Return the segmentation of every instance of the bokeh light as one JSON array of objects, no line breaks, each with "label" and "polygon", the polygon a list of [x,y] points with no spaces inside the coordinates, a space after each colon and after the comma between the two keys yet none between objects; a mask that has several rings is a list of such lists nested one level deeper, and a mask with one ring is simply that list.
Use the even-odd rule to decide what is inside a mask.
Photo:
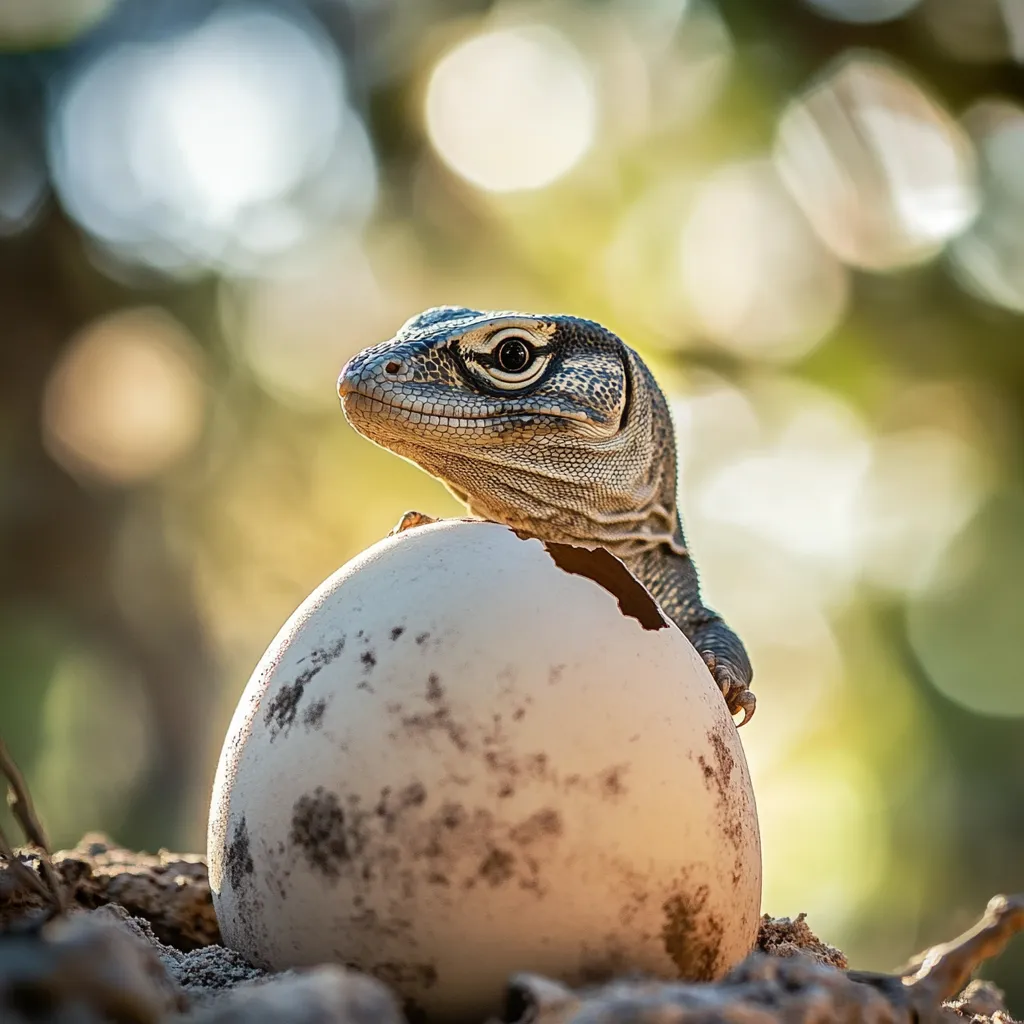
[{"label": "bokeh light", "polygon": [[[977,64],[995,63],[1007,60],[1013,48],[1019,58],[1020,32],[1023,28],[1020,0],[972,0],[968,4],[958,0],[922,0],[918,22],[924,28],[924,33],[943,54],[961,62]],[[1011,33],[1017,35],[1017,47],[1013,43]]]},{"label": "bokeh light", "polygon": [[[774,694],[757,713],[766,724],[751,754],[764,767],[784,757],[826,711],[842,684],[842,658],[826,611],[837,588],[792,553],[787,536],[766,535],[760,523],[738,522],[735,508],[719,503],[719,496],[734,486],[725,467],[739,467],[740,504],[764,511],[776,490],[754,479],[743,467],[773,449],[789,413],[711,373],[693,377],[687,397],[674,400],[672,410],[677,427],[683,510],[689,544],[701,564],[704,595],[713,607],[729,609],[730,620],[742,633],[758,666],[758,682]],[[847,410],[822,400],[819,392],[777,379],[773,382],[796,417],[816,408],[819,418],[837,413],[846,422]],[[770,603],[760,599],[766,589],[775,596]],[[726,502],[735,502],[736,495],[724,494]]]},{"label": "bokeh light", "polygon": [[341,235],[290,259],[287,269],[224,288],[224,321],[228,335],[262,387],[279,400],[306,411],[337,408],[336,386],[325,387],[325,381],[334,381],[342,364],[365,344],[365,339],[389,337],[403,317],[375,272],[365,249],[351,236]]},{"label": "bokeh light", "polygon": [[685,178],[672,178],[653,185],[623,211],[602,254],[599,279],[604,293],[615,313],[666,347],[682,347],[692,333],[694,316],[688,305],[686,290],[682,287],[680,263],[680,239],[698,184]]},{"label": "bokeh light", "polygon": [[864,576],[874,584],[898,592],[912,593],[926,588],[948,545],[983,502],[989,490],[984,458],[968,440],[939,426],[922,426],[889,433],[876,439],[872,465],[861,490],[858,513],[864,528]]},{"label": "bokeh light", "polygon": [[153,733],[151,713],[141,681],[107,658],[92,652],[78,652],[62,660],[51,680],[43,708],[44,752],[31,777],[37,798],[44,801],[67,834],[77,836],[95,829],[95,820],[120,821],[129,797],[149,765]]},{"label": "bokeh light", "polygon": [[690,130],[712,111],[728,82],[735,48],[728,28],[716,7],[682,0],[661,0],[640,4],[619,0],[611,6],[618,18],[606,27],[600,92],[603,123],[622,140],[637,140],[651,133],[671,133]]},{"label": "bokeh light", "polygon": [[29,227],[41,210],[49,190],[45,166],[41,154],[26,135],[8,120],[0,120],[0,236],[15,234]]},{"label": "bokeh light", "polygon": [[876,24],[900,18],[916,7],[920,0],[803,0],[808,7],[827,17],[846,22],[860,24]]},{"label": "bokeh light", "polygon": [[50,375],[44,398],[42,428],[49,453],[69,470],[115,484],[133,484],[155,476],[181,458],[198,439],[202,425],[204,400],[200,353],[186,330],[161,311],[147,308],[120,312],[97,321],[71,344]]},{"label": "bokeh light", "polygon": [[581,159],[594,140],[598,113],[593,76],[579,53],[566,38],[548,26],[525,26],[485,32],[459,44],[439,59],[428,84],[425,108],[427,133],[439,156],[454,172],[479,187],[496,193],[544,187],[564,175]]},{"label": "bokeh light", "polygon": [[866,426],[852,408],[828,392],[798,381],[780,378],[762,381],[750,393],[761,427],[756,445],[723,463],[707,477],[697,498],[699,514],[746,533],[804,563],[804,571],[820,573],[823,586],[850,580],[860,567],[861,527],[856,504],[871,461],[871,446]]},{"label": "bokeh light", "polygon": [[778,127],[775,156],[780,175],[822,239],[839,257],[853,266],[878,271],[912,265],[933,257],[972,221],[978,206],[974,155],[969,139],[951,115],[905,72],[878,54],[860,53],[843,57],[783,113]]},{"label": "bokeh light", "polygon": [[804,355],[836,326],[845,309],[848,291],[846,270],[819,241],[779,182],[769,161],[722,168],[700,190],[681,239],[680,267],[683,286],[703,332],[725,347],[752,357],[795,358]]},{"label": "bokeh light", "polygon": [[915,596],[908,609],[909,639],[930,681],[947,698],[977,713],[995,716],[1024,716],[1024,687],[1021,683],[1020,652],[1024,626],[1024,605],[1019,599],[1020,582],[1024,577],[1024,494],[1015,492],[999,496],[983,508],[949,548],[937,565],[925,591]]},{"label": "bokeh light", "polygon": [[[764,776],[764,795],[759,797],[758,810],[761,821],[766,897],[773,904],[813,906],[815,927],[832,934],[845,928],[860,902],[877,886],[889,860],[881,780],[873,776],[867,765],[843,752],[822,752],[810,763],[792,765]],[[826,808],[830,827],[821,827]]]},{"label": "bokeh light", "polygon": [[17,49],[53,45],[70,39],[97,21],[120,0],[5,0],[0,6],[0,49]]},{"label": "bokeh light", "polygon": [[1024,164],[1024,107],[1005,99],[986,98],[970,108],[964,115],[964,122],[974,138],[980,155],[983,187],[983,203],[980,215],[969,231],[953,242],[949,254],[954,272],[965,288],[986,301],[1019,313],[1024,312],[1024,181],[1020,172]]},{"label": "bokeh light", "polygon": [[304,239],[329,218],[342,217],[361,224],[373,206],[376,186],[373,153],[361,121],[347,106],[341,61],[312,22],[270,8],[230,6],[215,10],[206,21],[160,42],[118,43],[83,65],[59,94],[49,142],[54,177],[64,205],[91,234],[120,254],[166,268],[214,265],[243,269]]}]

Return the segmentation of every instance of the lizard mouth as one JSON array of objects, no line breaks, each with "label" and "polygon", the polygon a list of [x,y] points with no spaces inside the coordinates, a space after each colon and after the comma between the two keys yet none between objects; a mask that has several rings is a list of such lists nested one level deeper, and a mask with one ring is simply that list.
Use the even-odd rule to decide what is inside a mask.
[{"label": "lizard mouth", "polygon": [[583,412],[558,412],[521,409],[511,409],[501,412],[463,413],[459,415],[428,413],[397,402],[392,402],[368,395],[355,389],[339,389],[343,407],[346,413],[364,411],[376,418],[384,410],[392,414],[383,416],[384,421],[399,421],[417,424],[448,426],[470,423],[485,425],[512,422],[527,423],[533,420],[590,422],[590,418]]}]

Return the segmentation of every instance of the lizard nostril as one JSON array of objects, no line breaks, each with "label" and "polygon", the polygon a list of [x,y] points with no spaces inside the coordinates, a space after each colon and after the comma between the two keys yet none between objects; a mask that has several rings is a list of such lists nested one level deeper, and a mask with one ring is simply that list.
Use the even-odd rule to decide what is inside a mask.
[{"label": "lizard nostril", "polygon": [[389,375],[396,375],[402,371],[402,364],[398,361],[393,360],[386,363],[383,371]]}]

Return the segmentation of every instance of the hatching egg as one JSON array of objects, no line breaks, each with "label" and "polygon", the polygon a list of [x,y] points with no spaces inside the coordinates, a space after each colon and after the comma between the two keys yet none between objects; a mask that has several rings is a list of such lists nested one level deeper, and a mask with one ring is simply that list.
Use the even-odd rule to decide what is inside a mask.
[{"label": "hatching egg", "polygon": [[207,846],[215,908],[225,943],[274,970],[333,961],[360,967],[388,983],[427,1018],[481,1019],[499,1010],[508,975],[528,970],[577,985],[635,971],[662,978],[713,979],[738,962],[752,947],[758,923],[761,877],[759,832],[751,783],[736,727],[701,657],[622,563],[606,552],[524,539],[501,524],[447,519],[407,531],[374,545],[333,574],[298,608],[266,651],[241,697],[223,747],[214,788]]}]

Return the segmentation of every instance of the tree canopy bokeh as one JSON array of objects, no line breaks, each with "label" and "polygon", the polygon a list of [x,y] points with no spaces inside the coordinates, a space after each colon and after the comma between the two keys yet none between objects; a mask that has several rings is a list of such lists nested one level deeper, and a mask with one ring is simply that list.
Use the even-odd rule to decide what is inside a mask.
[{"label": "tree canopy bokeh", "polygon": [[[86,829],[104,829],[128,845],[202,848],[212,771],[234,703],[257,659],[289,613],[315,585],[414,507],[438,516],[459,512],[440,484],[354,435],[339,412],[334,379],[347,358],[431,304],[570,312],[603,321],[647,357],[670,396],[680,439],[683,511],[708,598],[744,636],[753,656],[759,715],[743,735],[758,795],[765,850],[765,910],[777,916],[807,911],[815,928],[863,967],[886,968],[971,921],[993,892],[1024,889],[1024,460],[1024,5],[1018,0],[498,0],[2,0],[0,17],[0,730],[23,766],[55,842],[67,846]],[[988,969],[1024,1007],[1024,947]]]}]

